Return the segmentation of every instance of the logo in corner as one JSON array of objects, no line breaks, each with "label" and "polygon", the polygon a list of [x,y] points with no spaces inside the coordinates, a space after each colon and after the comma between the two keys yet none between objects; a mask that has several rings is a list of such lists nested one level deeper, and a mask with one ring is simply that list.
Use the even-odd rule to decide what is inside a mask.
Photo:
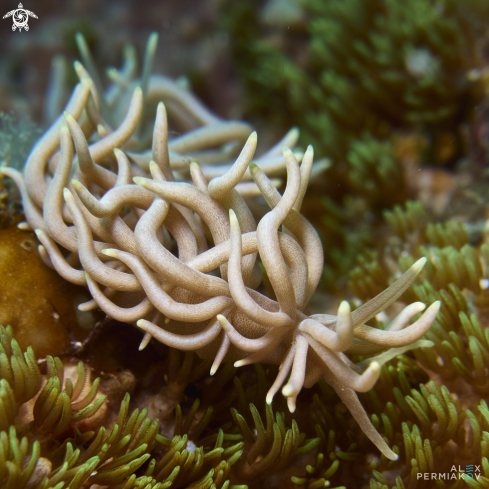
[{"label": "logo in corner", "polygon": [[19,33],[23,28],[25,31],[29,31],[28,20],[29,17],[38,18],[34,13],[28,10],[24,9],[22,3],[19,3],[18,8],[9,12],[3,16],[3,19],[10,17],[12,17],[13,22],[12,29],[14,31],[19,28]]}]

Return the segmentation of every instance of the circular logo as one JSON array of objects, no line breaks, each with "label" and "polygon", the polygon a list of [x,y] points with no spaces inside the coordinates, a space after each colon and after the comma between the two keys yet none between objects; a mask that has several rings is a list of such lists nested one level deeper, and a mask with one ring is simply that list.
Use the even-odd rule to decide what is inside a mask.
[{"label": "circular logo", "polygon": [[13,17],[13,23],[12,30],[15,31],[17,27],[21,30],[23,27],[27,31],[29,30],[28,21],[28,16],[27,11],[21,8],[20,8],[16,10],[15,10],[12,17]]},{"label": "circular logo", "polygon": [[3,16],[4,19],[8,17],[12,17],[13,22],[12,29],[14,31],[19,30],[19,33],[22,29],[29,30],[28,21],[28,17],[38,18],[34,13],[28,10],[24,9],[22,4],[19,2],[18,8],[9,12]]}]

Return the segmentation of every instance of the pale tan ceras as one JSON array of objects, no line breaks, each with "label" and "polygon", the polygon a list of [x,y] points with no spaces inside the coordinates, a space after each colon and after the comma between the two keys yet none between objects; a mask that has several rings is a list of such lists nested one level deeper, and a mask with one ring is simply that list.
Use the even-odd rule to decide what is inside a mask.
[{"label": "pale tan ceras", "polygon": [[[340,304],[337,316],[323,315],[306,316],[303,311],[319,283],[323,266],[323,249],[316,231],[299,212],[313,166],[313,150],[309,146],[300,165],[291,150],[283,146],[283,159],[287,172],[287,184],[283,197],[253,159],[258,138],[251,132],[236,162],[209,180],[196,163],[189,164],[192,183],[175,182],[171,158],[181,164],[180,156],[204,147],[199,129],[168,142],[167,112],[162,102],[158,106],[153,136],[152,162],[133,162],[120,148],[136,133],[143,105],[141,89],[136,89],[127,114],[120,127],[112,130],[100,116],[97,90],[80,64],[76,67],[81,79],[64,114],[40,140],[29,157],[23,175],[8,167],[0,171],[15,180],[22,194],[27,225],[37,231],[42,259],[68,281],[88,287],[94,300],[80,306],[84,310],[99,307],[116,320],[134,323],[145,332],[141,349],[153,338],[179,350],[194,351],[204,358],[213,358],[212,375],[223,361],[234,360],[237,366],[260,362],[282,365],[266,399],[269,404],[280,387],[292,412],[302,386],[310,387],[321,377],[331,384],[368,436],[388,459],[397,458],[371,423],[355,392],[368,391],[378,379],[381,364],[408,349],[432,346],[432,342],[420,340],[434,321],[440,305],[434,302],[413,325],[409,321],[426,307],[420,302],[409,305],[382,331],[363,324],[393,303],[409,287],[426,261],[422,258],[384,292],[352,312],[346,300]],[[243,197],[237,190],[245,174],[251,175],[271,209],[257,224]],[[229,125],[227,135],[219,137],[227,124],[210,121],[205,129],[214,141],[210,146],[243,137],[243,125]],[[261,279],[258,254],[265,269],[277,300],[273,300],[256,291]],[[359,365],[353,364],[345,353],[377,355]],[[193,98],[181,107],[185,111],[199,103]],[[280,160],[275,147],[265,157]],[[86,141],[96,128],[98,135],[90,145]],[[178,253],[169,251],[175,242]]]}]

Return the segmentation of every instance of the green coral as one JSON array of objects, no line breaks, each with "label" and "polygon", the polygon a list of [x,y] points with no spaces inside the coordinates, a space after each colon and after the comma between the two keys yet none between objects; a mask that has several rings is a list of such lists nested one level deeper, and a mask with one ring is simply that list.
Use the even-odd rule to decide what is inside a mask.
[{"label": "green coral", "polygon": [[[489,412],[482,398],[488,392],[489,348],[485,303],[488,296],[483,287],[489,256],[487,245],[471,243],[467,226],[458,221],[433,222],[433,217],[417,202],[408,201],[405,207],[397,206],[383,214],[390,231],[376,250],[365,251],[357,258],[359,266],[350,273],[350,289],[364,301],[378,285],[391,283],[395,276],[423,255],[428,261],[417,280],[401,299],[429,303],[440,300],[441,304],[440,312],[425,338],[434,342],[433,348],[413,350],[415,361],[403,355],[383,366],[380,379],[374,388],[361,396],[374,425],[385,436],[387,441],[400,456],[400,460],[392,463],[381,459],[371,466],[370,487],[376,489],[426,488],[431,484],[423,479],[425,473],[450,473],[451,466],[464,463],[478,465],[483,468],[478,478],[470,479],[455,472],[456,480],[436,481],[441,487],[452,488],[461,487],[462,478],[471,487],[481,488],[488,484],[487,445]],[[394,482],[389,473],[397,468],[401,471]],[[384,327],[378,320],[377,327]],[[427,382],[430,377],[438,380]]]},{"label": "green coral", "polygon": [[388,224],[392,231],[404,241],[408,241],[409,237],[415,233],[419,234],[417,240],[423,241],[426,228],[429,221],[429,217],[426,212],[422,204],[418,201],[413,201],[409,200],[405,202],[404,208],[398,204],[394,206],[392,210],[386,210],[383,214],[384,219]]},{"label": "green coral", "polygon": [[[387,119],[402,123],[407,122],[434,122],[448,117],[457,110],[457,99],[464,87],[463,70],[464,64],[462,56],[466,53],[463,33],[455,3],[450,1],[438,2],[427,0],[418,0],[405,4],[389,0],[383,2],[350,0],[346,2],[306,0],[303,5],[311,17],[309,29],[312,38],[310,43],[311,63],[326,81],[322,83],[326,93],[331,94],[343,114],[348,113],[345,109],[356,107],[355,114],[362,117],[361,110],[366,104]],[[339,81],[342,91],[333,88]]]},{"label": "green coral", "polygon": [[404,172],[402,167],[394,157],[392,145],[389,141],[381,141],[377,140],[367,133],[360,139],[352,140],[346,159],[349,164],[348,179],[349,188],[354,195],[364,197],[370,204],[372,210],[387,208],[398,202],[405,202],[407,195],[407,191],[404,179]]},{"label": "green coral", "polygon": [[300,125],[304,139],[313,144],[317,152],[338,158],[346,155],[353,139],[368,131],[377,137],[386,138],[391,128],[416,124],[429,125],[454,118],[459,110],[459,101],[467,94],[468,84],[465,74],[472,55],[473,46],[465,41],[467,34],[475,25],[480,2],[473,2],[469,15],[452,0],[417,0],[408,4],[394,1],[362,0],[302,0],[301,4],[306,18],[306,32],[300,32],[299,28],[273,33],[260,26],[256,5],[250,1],[227,7],[223,27],[232,33],[232,49],[248,100],[250,114],[260,112],[282,125],[291,119]]},{"label": "green coral", "polygon": [[375,242],[375,237],[371,227],[373,214],[366,214],[364,204],[351,196],[345,196],[341,206],[329,197],[322,197],[320,202],[322,206],[320,220],[313,222],[320,236],[323,245],[325,257],[324,268],[321,283],[321,289],[332,290],[339,285],[338,280],[347,275],[350,270],[355,266],[357,257],[367,248],[374,246]]},{"label": "green coral", "polygon": [[305,440],[306,435],[300,433],[296,421],[292,420],[292,428],[286,428],[284,413],[275,412],[275,418],[271,405],[266,405],[266,427],[255,405],[251,403],[250,408],[255,427],[255,434],[251,430],[244,417],[239,414],[237,410],[232,410],[233,417],[246,442],[250,445],[242,472],[246,478],[262,473],[275,473],[287,466],[295,456],[307,453],[319,443],[319,438]]},{"label": "green coral", "polygon": [[[469,290],[480,296],[481,292],[481,280],[485,278],[489,256],[487,245],[475,246],[469,243],[469,234],[465,225],[457,220],[433,223],[421,204],[408,201],[404,209],[400,206],[395,206],[393,210],[384,212],[384,219],[397,237],[383,250],[379,259],[379,250],[367,250],[357,256],[357,264],[350,272],[349,288],[362,300],[372,297],[377,289],[384,287],[393,281],[393,272],[401,273],[405,271],[420,258],[425,257],[427,261],[416,282],[419,285],[423,279],[428,281],[435,290],[448,290],[450,284],[454,284],[459,288]],[[412,292],[407,291],[403,296],[404,300],[419,298],[413,296]]]},{"label": "green coral", "polygon": [[[61,489],[96,485],[126,488],[187,488],[246,489],[246,485],[233,483],[237,479],[249,480],[259,474],[276,473],[296,458],[311,451],[320,442],[318,438],[307,440],[294,419],[288,428],[285,413],[275,412],[267,404],[265,408],[266,424],[250,399],[259,399],[263,405],[268,376],[259,364],[239,377],[233,377],[236,369],[230,364],[220,370],[211,383],[210,395],[195,400],[190,406],[177,404],[174,413],[173,435],[168,438],[160,434],[160,422],[150,417],[146,408],[129,411],[130,396],[126,393],[111,429],[102,425],[95,431],[87,431],[79,423],[95,414],[106,402],[106,396],[95,397],[101,380],[97,378],[89,388],[85,385],[89,376],[86,367],[80,361],[76,382],[65,377],[65,367],[59,358],[47,357],[44,363],[46,381],[44,383],[32,347],[22,352],[13,336],[12,328],[0,328],[0,488]],[[193,368],[194,353],[181,355],[174,350],[169,357],[167,389],[162,391],[163,397],[172,389],[177,391],[176,398],[181,397],[183,389],[203,376],[202,366],[209,367],[207,360]],[[250,410],[245,418],[234,408],[228,409],[234,400],[239,407],[249,402]],[[32,409],[33,423],[25,423],[26,410]],[[214,402],[224,388],[227,393],[220,402]],[[250,418],[255,423],[256,433],[248,424]],[[213,422],[215,412],[220,412],[221,419]]]}]

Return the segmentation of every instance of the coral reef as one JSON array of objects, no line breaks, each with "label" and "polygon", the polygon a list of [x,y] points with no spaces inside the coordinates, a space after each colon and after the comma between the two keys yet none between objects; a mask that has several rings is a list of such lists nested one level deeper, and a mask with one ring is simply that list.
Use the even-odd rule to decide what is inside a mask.
[{"label": "coral reef", "polygon": [[[58,58],[48,96],[46,119],[52,124],[29,155],[25,169],[0,168],[6,190],[0,196],[2,252],[9,254],[9,265],[0,265],[16,286],[5,290],[26,296],[22,312],[2,290],[3,301],[14,314],[40,310],[33,298],[47,303],[47,320],[55,319],[57,340],[43,335],[44,346],[35,340],[39,319],[22,316],[30,337],[16,324],[0,330],[0,487],[63,488],[71,487],[260,489],[338,487],[382,489],[481,488],[489,486],[489,411],[485,398],[489,389],[487,186],[487,100],[474,111],[474,122],[456,127],[469,114],[469,83],[485,84],[486,67],[466,72],[484,50],[479,45],[488,7],[478,0],[470,0],[464,10],[454,1],[417,0],[408,6],[390,2],[269,0],[260,11],[257,2],[233,2],[224,29],[244,35],[229,39],[250,90],[249,107],[270,119],[272,135],[292,123],[300,122],[304,140],[336,161],[313,161],[312,148],[289,150],[299,139],[294,128],[276,146],[256,157],[257,137],[250,123],[223,120],[198,101],[184,81],[151,74],[158,36],[150,35],[141,71],[133,47],[124,51],[122,68],[107,70],[111,84],[105,88],[84,35],[75,36],[82,63],[74,63],[78,84],[62,117],[68,65]],[[92,315],[99,308],[108,316],[74,349],[74,314],[59,319],[55,298],[65,305],[72,298],[50,297],[51,271],[91,292],[78,309]],[[20,222],[14,183],[22,195],[26,222]],[[447,169],[419,168],[420,159],[439,165],[450,162]],[[34,286],[45,293],[24,294]],[[45,287],[40,281],[41,270],[48,276]]]}]

